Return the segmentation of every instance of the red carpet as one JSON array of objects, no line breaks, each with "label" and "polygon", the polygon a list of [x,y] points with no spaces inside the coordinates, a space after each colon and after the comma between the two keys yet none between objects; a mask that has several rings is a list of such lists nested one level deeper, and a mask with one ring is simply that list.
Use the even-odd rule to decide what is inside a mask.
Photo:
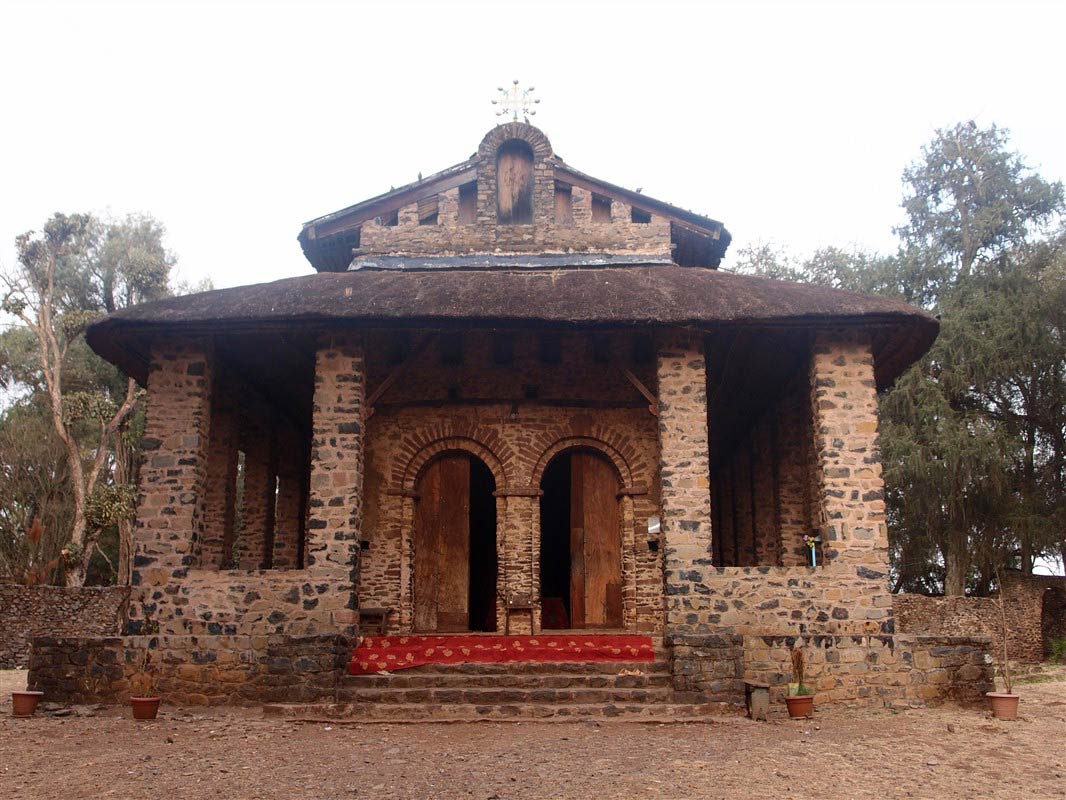
[{"label": "red carpet", "polygon": [[404,636],[367,637],[361,641],[353,654],[348,671],[353,675],[395,670],[433,664],[535,662],[650,662],[656,658],[651,636],[635,635],[589,635],[568,633],[563,635],[509,636],[490,635]]}]

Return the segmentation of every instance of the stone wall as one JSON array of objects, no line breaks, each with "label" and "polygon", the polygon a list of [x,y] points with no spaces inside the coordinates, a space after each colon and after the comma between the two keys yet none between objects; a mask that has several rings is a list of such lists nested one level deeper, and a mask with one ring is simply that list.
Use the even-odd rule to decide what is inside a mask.
[{"label": "stone wall", "polygon": [[[647,222],[633,222],[633,207],[618,200],[611,201],[608,219],[593,219],[593,194],[588,189],[568,183],[560,190],[570,195],[571,214],[556,216],[556,178],[550,145],[540,130],[521,124],[504,124],[490,132],[478,150],[483,159],[468,180],[476,185],[477,202],[474,219],[460,223],[460,190],[457,185],[436,194],[436,216],[421,215],[418,207],[432,196],[399,208],[397,215],[368,220],[361,225],[356,256],[390,254],[443,256],[467,253],[546,253],[576,253],[583,252],[641,254],[665,259],[671,256],[671,227],[668,219],[649,213]],[[531,224],[497,225],[497,182],[496,151],[500,144],[515,139],[526,141],[533,151],[533,218]],[[329,225],[322,226],[323,233],[329,233]]]},{"label": "stone wall", "polygon": [[[1049,616],[1045,606],[1060,610],[1057,630],[1062,631],[1066,624],[1062,617],[1062,598],[1066,593],[1066,578],[1008,572],[1003,577],[1003,591],[1006,605],[1007,653],[1012,660],[1038,662],[1045,659],[1048,635],[1056,630],[1054,611]],[[1001,653],[1003,624],[997,598],[967,597],[936,597],[908,594],[893,595],[897,630],[904,633],[958,636],[989,636],[997,659]]]},{"label": "stone wall", "polygon": [[0,584],[0,668],[24,668],[29,664],[31,640],[36,636],[51,635],[111,636],[119,633],[129,593],[128,587],[95,587],[73,588],[50,586],[27,586],[16,584]]},{"label": "stone wall", "polygon": [[[439,340],[422,350],[378,401],[367,424],[366,506],[359,597],[361,607],[389,610],[387,626],[391,632],[410,631],[413,624],[413,528],[420,474],[438,455],[450,451],[462,451],[482,461],[493,475],[497,505],[497,629],[518,633],[540,624],[540,481],[551,459],[571,448],[593,449],[611,463],[618,475],[623,563],[623,622],[628,629],[654,630],[662,626],[662,581],[656,535],[647,535],[647,522],[658,510],[656,418],[649,412],[648,403],[624,375],[621,366],[634,371],[647,385],[654,386],[650,365],[632,362],[633,335],[599,333],[596,338],[611,354],[610,363],[597,363],[593,357],[594,337],[589,334],[565,334],[557,337],[558,363],[546,363],[540,356],[540,338],[531,332],[508,334],[509,363],[494,363],[494,333],[478,330],[462,335],[462,358],[455,364],[443,363]],[[387,337],[368,340],[368,371],[372,393],[391,372]],[[535,608],[512,613],[508,624],[506,606],[508,598],[531,598]],[[413,332],[411,342],[421,342],[424,332]]]},{"label": "stone wall", "polygon": [[152,655],[147,671],[158,682],[158,692],[168,704],[185,705],[257,704],[264,701],[307,702],[331,698],[351,656],[351,640],[335,635],[309,636],[157,636],[95,637],[39,637],[34,640],[27,684],[45,693],[50,702],[101,702],[124,701],[130,694],[144,690],[137,680],[143,671],[141,658],[146,650]]},{"label": "stone wall", "polygon": [[982,637],[824,635],[798,636],[733,635],[673,636],[675,690],[700,696],[705,700],[738,711],[744,703],[744,680],[768,684],[773,702],[782,702],[791,678],[791,649],[800,643],[804,648],[806,663],[804,683],[815,692],[815,702],[897,708],[945,701],[978,702],[992,688],[993,662],[988,653],[989,639]]}]

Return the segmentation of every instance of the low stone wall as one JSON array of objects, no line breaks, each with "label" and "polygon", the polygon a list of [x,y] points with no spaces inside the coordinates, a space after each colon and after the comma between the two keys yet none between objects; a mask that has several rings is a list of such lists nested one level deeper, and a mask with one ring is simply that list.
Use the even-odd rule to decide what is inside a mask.
[{"label": "low stone wall", "polygon": [[54,635],[108,636],[120,633],[122,617],[129,595],[129,587],[88,587],[26,586],[18,584],[0,584],[0,668],[26,668],[30,658],[30,642],[35,636]]},{"label": "low stone wall", "polygon": [[[1061,618],[1063,605],[1059,598],[1066,594],[1066,578],[1015,573],[1007,573],[1003,578],[1003,591],[1006,605],[1007,651],[1012,660],[1027,662],[1041,662],[1046,654],[1046,631],[1066,630],[1066,621]],[[892,595],[897,632],[916,635],[991,636],[993,652],[1001,653],[1003,624],[997,598],[975,597],[938,597],[910,594]],[[1052,611],[1045,614],[1045,605]],[[1056,608],[1060,617],[1056,622]]]},{"label": "low stone wall", "polygon": [[158,690],[167,703],[178,705],[248,705],[263,702],[309,702],[332,698],[351,651],[349,639],[334,635],[310,636],[161,636],[90,637],[39,637],[34,640],[28,682],[54,702],[109,702],[126,700],[134,688],[141,657],[146,647],[151,653],[151,672],[158,680]]},{"label": "low stone wall", "polygon": [[793,632],[797,634],[892,634],[892,597],[886,588],[887,575],[864,566],[832,564],[824,567],[704,567],[699,578],[707,592],[671,597],[678,610],[670,631],[677,636],[701,636],[718,634],[722,632],[739,633]]},{"label": "low stone wall", "polygon": [[791,650],[800,641],[806,649],[806,684],[814,690],[816,702],[881,707],[910,707],[945,701],[976,702],[992,689],[994,668],[987,637],[824,635],[799,636],[737,635],[674,638],[674,687],[676,691],[699,693],[711,702],[739,711],[744,701],[744,679],[770,684],[772,701],[782,702],[791,676]]}]

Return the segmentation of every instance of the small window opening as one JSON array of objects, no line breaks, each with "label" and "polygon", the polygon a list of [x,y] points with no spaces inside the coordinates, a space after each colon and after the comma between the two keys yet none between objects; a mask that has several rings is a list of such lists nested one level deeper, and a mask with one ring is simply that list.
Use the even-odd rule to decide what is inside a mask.
[{"label": "small window opening", "polygon": [[608,363],[610,356],[610,342],[609,337],[603,334],[597,334],[592,337],[592,357],[594,362],[598,364],[603,364]]},{"label": "small window opening", "polygon": [[463,225],[476,223],[477,215],[477,182],[475,181],[459,186],[459,192],[458,215],[458,223]]},{"label": "small window opening", "polygon": [[388,340],[387,362],[389,366],[397,366],[407,359],[411,351],[410,341],[410,337],[407,332],[402,331],[391,334]]},{"label": "small window opening", "polygon": [[498,333],[493,336],[492,341],[492,359],[494,364],[500,366],[512,365],[514,358],[514,335],[507,333]]},{"label": "small window opening", "polygon": [[651,363],[654,357],[654,350],[651,336],[644,334],[638,334],[633,336],[632,343],[632,359],[635,364],[646,364]]},{"label": "small window opening", "polygon": [[651,221],[651,214],[648,212],[633,206],[631,209],[631,222],[638,224],[649,224]]},{"label": "small window opening", "polygon": [[561,337],[556,334],[542,334],[539,339],[539,353],[540,361],[545,364],[557,364],[561,363]]},{"label": "small window opening", "polygon": [[434,195],[417,202],[419,225],[437,225],[439,217],[439,195]]},{"label": "small window opening", "polygon": [[610,223],[611,219],[611,199],[597,195],[593,195],[591,208],[592,212],[592,222],[600,224]]},{"label": "small window opening", "polygon": [[554,220],[556,225],[572,225],[574,221],[573,212],[573,195],[571,186],[555,182],[554,207]]},{"label": "small window opening", "polygon": [[398,210],[393,211],[378,217],[378,224],[387,227],[394,227],[398,225]]},{"label": "small window opening", "polygon": [[540,391],[540,387],[536,385],[526,385],[524,388],[524,398],[527,400],[533,400],[538,399]]},{"label": "small window opening", "polygon": [[443,365],[454,366],[461,365],[463,358],[463,341],[461,333],[448,333],[441,336],[440,343],[440,360]]}]

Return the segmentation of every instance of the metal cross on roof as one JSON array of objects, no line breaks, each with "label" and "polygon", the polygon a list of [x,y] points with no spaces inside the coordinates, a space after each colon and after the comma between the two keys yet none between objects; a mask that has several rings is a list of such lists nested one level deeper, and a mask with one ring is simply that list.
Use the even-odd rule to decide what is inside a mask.
[{"label": "metal cross on roof", "polygon": [[497,87],[500,97],[491,101],[493,105],[499,105],[500,109],[496,111],[496,116],[512,116],[513,121],[518,122],[520,112],[527,124],[530,116],[534,116],[537,111],[530,106],[540,103],[539,99],[532,98],[535,87],[531,86],[527,89],[520,89],[518,80],[513,80],[513,86],[507,89],[501,87]]}]

